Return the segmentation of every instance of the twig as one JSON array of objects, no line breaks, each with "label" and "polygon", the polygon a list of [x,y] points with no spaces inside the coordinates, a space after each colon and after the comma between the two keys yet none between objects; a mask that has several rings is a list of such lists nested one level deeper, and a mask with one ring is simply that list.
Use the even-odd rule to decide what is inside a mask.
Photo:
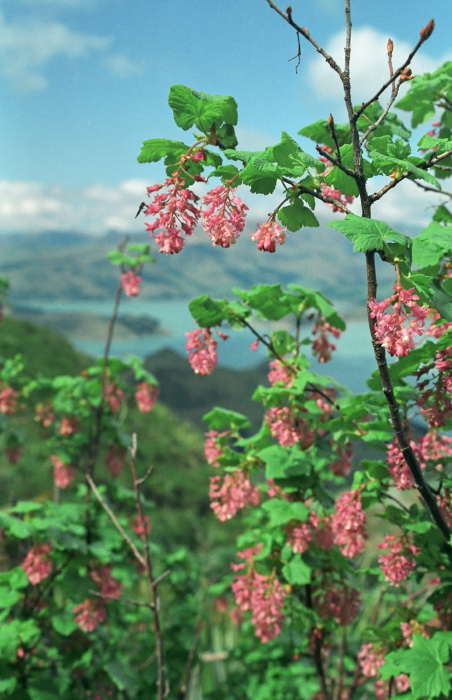
[{"label": "twig", "polygon": [[145,567],[145,560],[131,539],[121,526],[113,512],[102,497],[89,473],[86,473],[85,477],[92,491],[101,505],[109,516],[112,522],[132,551],[135,557],[142,566]]},{"label": "twig", "polygon": [[151,590],[151,597],[153,616],[153,622],[156,641],[157,671],[157,686],[158,700],[164,700],[167,694],[164,667],[163,642],[160,621],[159,610],[158,583],[170,573],[166,572],[157,579],[154,578],[152,562],[151,561],[149,543],[145,527],[144,526],[145,520],[141,501],[140,486],[140,481],[137,477],[135,462],[137,447],[137,436],[133,433],[132,440],[132,446],[130,450],[130,465],[135,492],[136,504],[139,519],[142,525],[140,535],[142,540],[144,552],[144,565],[148,582]]}]

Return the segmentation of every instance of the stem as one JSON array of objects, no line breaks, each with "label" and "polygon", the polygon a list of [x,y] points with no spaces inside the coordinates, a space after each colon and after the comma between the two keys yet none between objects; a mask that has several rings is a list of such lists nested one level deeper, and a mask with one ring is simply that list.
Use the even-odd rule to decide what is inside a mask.
[{"label": "stem", "polygon": [[165,696],[165,680],[164,669],[163,640],[161,630],[159,611],[159,601],[157,588],[161,578],[157,580],[154,576],[150,553],[149,542],[144,526],[145,520],[141,501],[140,486],[140,481],[137,477],[135,462],[137,444],[136,433],[132,438],[132,447],[130,451],[130,465],[135,493],[136,501],[136,506],[140,522],[142,526],[140,535],[142,540],[144,553],[144,563],[147,579],[150,586],[154,629],[156,640],[156,649],[158,673],[157,684],[158,700],[163,700]]}]

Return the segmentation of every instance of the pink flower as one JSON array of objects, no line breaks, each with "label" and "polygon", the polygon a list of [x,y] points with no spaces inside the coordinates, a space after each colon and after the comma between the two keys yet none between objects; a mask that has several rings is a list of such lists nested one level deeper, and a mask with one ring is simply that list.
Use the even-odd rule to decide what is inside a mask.
[{"label": "pink flower", "polygon": [[314,434],[305,421],[299,418],[297,414],[288,407],[272,407],[266,413],[265,420],[270,429],[272,436],[278,441],[280,445],[287,447],[299,443],[301,444],[302,449],[306,449],[314,442]]},{"label": "pink flower", "polygon": [[8,461],[12,466],[18,464],[22,454],[22,448],[20,445],[13,447],[7,447],[4,449],[4,453]]},{"label": "pink flower", "polygon": [[292,522],[287,526],[286,531],[287,536],[286,543],[292,550],[295,553],[303,553],[308,549],[309,545],[313,538],[310,526],[308,522]]},{"label": "pink flower", "polygon": [[285,232],[287,229],[282,227],[278,222],[270,218],[268,221],[261,226],[259,225],[258,229],[252,237],[253,241],[257,242],[257,249],[272,253],[276,251],[276,244],[284,244],[286,237]]},{"label": "pink flower", "polygon": [[361,496],[361,490],[357,489],[352,491],[342,493],[338,498],[336,502],[336,509],[331,518],[331,525],[334,535],[334,543],[340,547],[343,554],[347,557],[352,558],[364,551],[365,542],[368,538],[365,528],[366,522],[366,514],[362,511]]},{"label": "pink flower", "polygon": [[202,216],[205,222],[204,229],[211,239],[214,245],[218,245],[224,248],[228,248],[235,243],[246,222],[245,213],[248,208],[239,197],[233,196],[236,190],[232,188],[219,185],[206,194],[203,198],[203,205],[210,205],[202,212]]},{"label": "pink flower", "polygon": [[18,393],[11,387],[4,384],[0,381],[0,413],[7,414],[13,414],[17,409]]},{"label": "pink flower", "polygon": [[316,336],[312,344],[312,348],[313,356],[318,358],[319,363],[324,363],[330,360],[332,355],[332,352],[336,350],[336,345],[332,344],[328,337],[330,333],[335,339],[339,338],[341,334],[340,330],[332,326],[326,321],[325,317],[321,317],[315,324],[313,329],[312,334]]},{"label": "pink flower", "polygon": [[144,515],[142,519],[138,514],[134,519],[131,524],[131,528],[133,532],[135,532],[138,536],[143,537],[143,534],[147,536],[151,533],[152,526],[149,515]]},{"label": "pink flower", "polygon": [[121,275],[121,285],[123,290],[128,297],[138,296],[140,289],[140,284],[142,280],[142,277],[138,276],[133,270],[129,270]]},{"label": "pink flower", "polygon": [[69,418],[65,415],[62,419],[60,428],[59,433],[64,436],[68,436],[80,430],[80,427],[77,418]]},{"label": "pink flower", "polygon": [[247,569],[244,575],[235,575],[232,589],[240,612],[250,611],[252,615],[252,623],[255,628],[256,634],[264,644],[277,637],[281,630],[281,624],[284,618],[283,608],[287,590],[274,575],[267,576],[259,574],[255,569],[252,557],[259,552],[259,548],[249,548],[237,555],[245,560],[248,564],[231,565],[232,570],[237,571]]},{"label": "pink flower", "polygon": [[159,390],[158,386],[143,382],[137,386],[137,389],[135,393],[135,397],[138,409],[143,413],[146,412],[150,412],[153,408],[158,398],[159,394]]},{"label": "pink flower", "polygon": [[28,553],[24,561],[22,562],[21,567],[25,572],[29,581],[32,585],[36,585],[40,583],[44,580],[51,574],[53,569],[50,557],[50,545],[40,544],[34,546]]},{"label": "pink flower", "polygon": [[186,333],[187,340],[185,348],[189,354],[188,359],[195,373],[203,375],[207,375],[211,373],[217,364],[217,354],[216,356],[217,341],[212,336],[211,328],[200,328]]},{"label": "pink flower", "polygon": [[414,545],[409,543],[406,537],[398,539],[394,536],[386,535],[383,543],[377,545],[377,549],[390,549],[389,553],[379,557],[378,562],[386,580],[398,588],[401,581],[405,580],[416,566],[415,558],[420,549]]},{"label": "pink flower", "polygon": [[367,678],[379,676],[378,670],[383,665],[385,653],[383,648],[375,648],[371,643],[366,643],[362,645],[357,657],[363,674]]},{"label": "pink flower", "polygon": [[317,609],[319,616],[325,619],[333,619],[342,626],[350,624],[355,618],[360,610],[361,602],[360,596],[358,591],[350,588],[344,584],[333,584],[324,582],[321,590],[320,595],[317,599]]},{"label": "pink flower", "polygon": [[220,486],[220,476],[215,476],[210,478],[210,487],[209,496],[212,500],[211,507],[219,520],[223,522],[233,517],[239,510],[244,508],[249,505],[257,506],[259,503],[259,492],[257,488],[252,485],[242,470],[238,468],[234,472],[225,474],[223,482]]},{"label": "pink flower", "polygon": [[113,445],[108,448],[107,453],[105,459],[105,465],[108,471],[112,477],[117,477],[122,470],[126,461],[127,453],[126,449],[118,445]]},{"label": "pink flower", "polygon": [[91,599],[87,599],[73,609],[73,613],[76,615],[75,620],[78,626],[85,632],[92,632],[98,625],[100,623],[104,621],[106,617],[104,606],[104,602],[100,600]]},{"label": "pink flower", "polygon": [[347,204],[351,204],[354,200],[354,197],[349,195],[344,195],[338,190],[332,187],[327,185],[326,183],[322,183],[321,192],[323,196],[331,198],[337,202],[337,204],[332,202],[327,204],[332,208],[333,212],[343,211],[342,207],[346,207]]},{"label": "pink flower", "polygon": [[295,371],[289,366],[277,360],[273,360],[269,362],[270,370],[268,374],[268,379],[272,386],[276,385],[279,382],[281,382],[283,386],[288,387],[292,384],[295,375]]},{"label": "pink flower", "polygon": [[36,406],[36,411],[35,420],[39,422],[44,427],[49,427],[53,421],[55,416],[54,415],[53,409],[50,399],[44,404],[39,402]]},{"label": "pink flower", "polygon": [[[151,224],[146,223],[147,229],[160,247],[159,253],[173,254],[181,251],[185,243],[184,239],[181,234],[192,236],[200,216],[200,211],[195,205],[199,197],[190,190],[184,187],[184,181],[176,171],[163,183],[168,192],[155,194],[151,203],[145,208],[145,215],[157,217]],[[148,194],[163,188],[155,185],[148,189]]]},{"label": "pink flower", "polygon": [[[426,319],[432,310],[425,306],[420,307],[416,302],[419,298],[414,292],[414,288],[406,290],[397,282],[393,288],[395,294],[379,303],[374,299],[368,302],[371,317],[375,319],[375,333],[377,341],[385,348],[391,356],[395,355],[399,357],[407,355],[416,345],[413,337],[424,335],[423,327]],[[392,313],[384,313],[392,305],[393,309]]]},{"label": "pink flower", "polygon": [[63,489],[67,488],[72,482],[74,478],[74,469],[63,462],[59,457],[55,455],[51,455],[51,461],[54,468],[53,475],[55,485],[60,488]]},{"label": "pink flower", "polygon": [[119,583],[111,574],[111,567],[107,566],[103,566],[90,571],[90,576],[98,588],[101,595],[115,599],[119,598],[121,594],[121,587]]},{"label": "pink flower", "polygon": [[353,452],[353,448],[352,443],[349,442],[344,445],[335,445],[335,443],[331,443],[336,450],[336,459],[328,465],[329,467],[336,476],[347,476],[350,472],[352,466]]},{"label": "pink flower", "polygon": [[213,430],[206,433],[206,439],[204,445],[204,452],[207,462],[213,467],[218,467],[219,465],[218,459],[223,456],[224,450],[220,440],[230,434],[230,431],[218,432]]},{"label": "pink flower", "polygon": [[110,409],[113,413],[117,413],[121,406],[122,402],[124,398],[124,394],[122,390],[117,387],[114,383],[108,383],[104,390],[104,400],[106,404]]}]

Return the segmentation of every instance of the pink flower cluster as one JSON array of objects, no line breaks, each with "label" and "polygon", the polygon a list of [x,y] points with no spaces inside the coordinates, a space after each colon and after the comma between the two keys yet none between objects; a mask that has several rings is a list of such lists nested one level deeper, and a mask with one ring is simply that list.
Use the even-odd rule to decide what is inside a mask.
[{"label": "pink flower cluster", "polygon": [[143,515],[143,519],[138,514],[134,519],[131,524],[131,528],[133,532],[135,532],[138,536],[143,537],[145,534],[146,538],[150,533],[152,528],[152,524],[148,515]]},{"label": "pink flower cluster", "polygon": [[153,385],[147,382],[143,382],[136,387],[135,398],[139,411],[143,413],[150,412],[153,408],[159,396],[159,388],[157,385]]},{"label": "pink flower cluster", "polygon": [[219,185],[208,192],[203,198],[203,204],[208,207],[202,211],[202,217],[204,220],[204,229],[211,239],[213,245],[218,245],[224,248],[228,248],[235,243],[246,223],[245,212],[249,209],[238,196],[234,196],[235,189]]},{"label": "pink flower cluster", "polygon": [[327,619],[333,619],[342,626],[350,624],[355,618],[360,610],[361,602],[360,596],[358,591],[350,588],[344,584],[335,584],[324,581],[322,587],[319,597],[317,599],[317,611],[320,617]]},{"label": "pink flower cluster", "polygon": [[112,477],[116,478],[120,473],[124,467],[127,456],[127,452],[125,448],[119,445],[112,445],[108,447],[107,452],[105,459],[105,465],[108,471]]},{"label": "pink flower cluster", "polygon": [[315,324],[312,333],[315,337],[312,343],[312,352],[314,357],[317,357],[319,362],[322,363],[328,362],[332,356],[332,352],[336,350],[336,345],[330,342],[329,335],[331,335],[338,340],[341,334],[340,330],[332,326],[326,321],[325,317],[321,317]]},{"label": "pink flower cluster", "polygon": [[204,452],[206,460],[212,467],[218,467],[219,465],[218,459],[222,457],[224,453],[224,448],[222,444],[222,440],[230,435],[230,430],[220,432],[212,430],[206,433],[206,437],[204,445]]},{"label": "pink flower cluster", "polygon": [[49,427],[53,421],[55,417],[52,404],[50,400],[48,399],[45,404],[39,402],[36,406],[35,420],[40,423],[44,427]]},{"label": "pink flower cluster", "polygon": [[283,228],[271,215],[270,219],[262,225],[259,225],[258,229],[252,237],[252,241],[257,242],[257,248],[267,252],[274,253],[276,249],[276,244],[281,245],[285,243],[286,237],[286,228]]},{"label": "pink flower cluster", "polygon": [[385,579],[392,584],[397,587],[406,579],[415,567],[415,558],[421,549],[410,543],[409,543],[405,536],[399,539],[390,535],[386,535],[383,543],[377,545],[377,549],[390,549],[389,553],[385,555],[381,555],[378,560],[379,565],[383,572]]},{"label": "pink flower cluster", "polygon": [[[366,678],[377,678],[374,683],[375,700],[387,700],[390,692],[389,682],[378,679],[379,673],[379,668],[384,664],[386,651],[383,647],[374,647],[371,643],[366,643],[362,645],[357,657],[363,674]],[[409,677],[404,674],[399,674],[395,679],[395,687],[397,694],[403,693],[409,689],[410,685]]]},{"label": "pink flower cluster", "polygon": [[269,364],[270,370],[267,376],[269,381],[272,386],[274,386],[279,382],[281,382],[283,386],[288,387],[292,384],[295,374],[295,370],[293,370],[287,365],[278,360],[271,360]]},{"label": "pink flower cluster", "polygon": [[365,542],[368,537],[365,527],[366,525],[366,514],[362,511],[361,496],[361,489],[357,489],[352,491],[344,492],[337,498],[336,503],[335,511],[331,517],[331,524],[334,536],[334,543],[340,547],[343,554],[347,557],[352,558],[364,552]]},{"label": "pink flower cluster", "polygon": [[4,384],[0,381],[0,413],[7,414],[13,414],[17,410],[18,394],[13,388]]},{"label": "pink flower cluster", "polygon": [[328,206],[332,207],[333,212],[343,211],[342,207],[346,207],[348,203],[351,204],[354,200],[354,196],[346,195],[342,194],[339,190],[333,188],[325,183],[322,183],[321,190],[322,195],[333,199],[338,203],[328,203]]},{"label": "pink flower cluster", "polygon": [[[429,461],[436,462],[435,467],[435,471],[441,472],[444,466],[441,461],[452,456],[452,437],[440,434],[435,430],[431,430],[422,437],[418,438],[418,441],[411,440],[410,444],[413,451],[418,460],[420,466],[423,470]],[[414,484],[413,478],[404,458],[396,439],[389,444],[387,451],[387,460],[389,470],[397,488],[401,490],[412,488]]]},{"label": "pink flower cluster", "polygon": [[186,333],[187,340],[186,345],[186,350],[189,354],[188,359],[195,373],[203,375],[207,375],[211,373],[217,364],[217,353],[216,355],[217,342],[212,336],[212,332],[210,328],[200,328]]},{"label": "pink flower cluster", "polygon": [[[375,319],[375,333],[377,341],[385,348],[391,356],[395,355],[399,357],[407,355],[416,345],[413,337],[424,335],[424,323],[432,310],[426,306],[420,306],[416,303],[419,298],[414,292],[414,288],[407,290],[397,283],[393,286],[394,292],[392,296],[378,303],[374,298],[368,302],[371,317]],[[392,306],[392,313],[385,313],[390,306]]]},{"label": "pink flower cluster", "polygon": [[72,482],[74,478],[74,469],[61,460],[57,455],[51,455],[51,460],[53,467],[53,474],[54,482],[56,486],[62,489],[66,489]]},{"label": "pink flower cluster", "polygon": [[113,383],[108,383],[105,387],[103,396],[105,403],[110,409],[114,413],[118,412],[120,408],[124,398],[124,392],[120,389]]},{"label": "pink flower cluster", "polygon": [[28,553],[21,565],[21,567],[25,572],[29,581],[32,585],[36,585],[42,582],[51,574],[53,569],[50,554],[50,549],[49,545],[39,544],[33,547]]},{"label": "pink flower cluster", "polygon": [[[91,632],[100,624],[106,620],[105,599],[87,599],[73,609],[77,625],[85,632]],[[103,566],[90,571],[90,575],[99,590],[100,595],[108,599],[116,599],[120,597],[121,593],[121,587],[117,580],[111,576],[111,567]]]},{"label": "pink flower cluster", "polygon": [[349,442],[343,445],[332,442],[331,445],[336,451],[336,459],[329,464],[329,467],[335,476],[346,476],[350,473],[354,454],[353,450],[353,446],[351,442]]},{"label": "pink flower cluster", "polygon": [[[152,223],[145,223],[146,228],[154,238],[156,243],[160,246],[159,253],[173,254],[180,252],[185,244],[185,240],[180,233],[190,237],[194,232],[200,216],[200,211],[196,204],[200,198],[184,185],[184,181],[177,171],[165,180],[164,185],[154,185],[146,189],[149,196],[152,192],[157,192],[152,201],[145,209],[145,215],[156,217]],[[159,192],[163,187],[167,189],[166,193]]]},{"label": "pink flower cluster", "polygon": [[279,635],[284,617],[283,610],[287,590],[273,574],[269,576],[260,574],[255,570],[253,556],[261,551],[259,546],[242,551],[237,555],[247,563],[231,564],[231,568],[235,571],[247,570],[244,575],[235,575],[232,587],[237,605],[241,612],[251,611],[252,621],[257,636],[261,639],[262,643],[266,643],[274,639]]},{"label": "pink flower cluster", "polygon": [[302,449],[306,449],[314,442],[314,432],[303,419],[299,418],[297,414],[288,407],[271,407],[266,413],[265,420],[270,429],[272,435],[282,446],[286,447],[300,443]]},{"label": "pink flower cluster", "polygon": [[140,284],[142,280],[140,276],[136,274],[134,270],[130,270],[121,274],[121,285],[123,290],[128,297],[138,296],[140,289]]},{"label": "pink flower cluster", "polygon": [[245,474],[240,467],[233,472],[225,474],[222,485],[220,476],[215,476],[210,478],[210,484],[209,497],[211,500],[211,507],[219,520],[223,522],[233,517],[239,510],[244,508],[249,505],[258,506],[260,498],[259,490],[253,486]]}]

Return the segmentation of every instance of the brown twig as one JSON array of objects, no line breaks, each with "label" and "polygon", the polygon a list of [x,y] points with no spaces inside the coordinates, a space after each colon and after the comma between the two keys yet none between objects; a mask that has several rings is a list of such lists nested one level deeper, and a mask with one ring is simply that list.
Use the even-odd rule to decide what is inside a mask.
[{"label": "brown twig", "polygon": [[154,576],[150,552],[149,542],[144,524],[145,522],[141,499],[141,495],[140,491],[141,481],[137,477],[135,462],[137,446],[137,439],[136,434],[133,434],[132,441],[132,446],[130,450],[130,465],[135,493],[136,505],[139,520],[142,525],[140,535],[142,540],[144,553],[144,566],[151,593],[151,597],[154,629],[156,641],[157,671],[157,686],[158,700],[163,700],[166,695],[166,688],[164,664],[163,643],[160,620],[159,609],[158,585],[170,572],[165,572],[158,580]]}]

